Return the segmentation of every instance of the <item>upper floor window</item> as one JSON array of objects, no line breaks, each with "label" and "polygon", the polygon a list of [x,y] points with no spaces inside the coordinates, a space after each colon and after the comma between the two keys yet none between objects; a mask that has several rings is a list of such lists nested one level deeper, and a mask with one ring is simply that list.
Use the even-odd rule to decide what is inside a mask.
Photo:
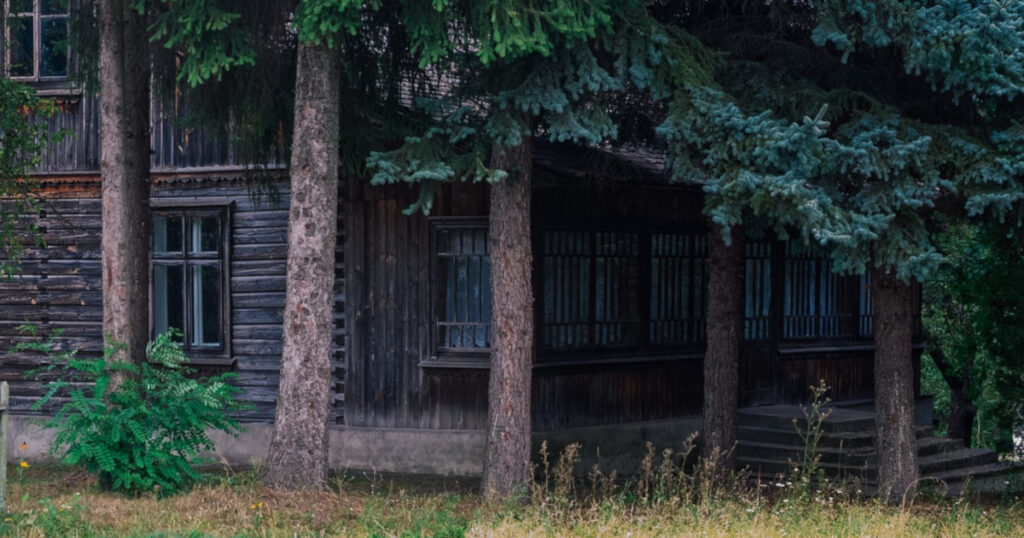
[{"label": "upper floor window", "polygon": [[7,75],[15,80],[31,82],[62,81],[68,76],[69,58],[69,20],[68,0],[9,0],[6,5],[4,36],[4,61]]},{"label": "upper floor window", "polygon": [[183,332],[182,346],[191,357],[206,358],[226,355],[228,335],[227,310],[228,268],[227,255],[227,210],[222,208],[203,208],[184,210],[154,210],[151,262],[151,323],[154,335],[161,334],[173,327]]}]

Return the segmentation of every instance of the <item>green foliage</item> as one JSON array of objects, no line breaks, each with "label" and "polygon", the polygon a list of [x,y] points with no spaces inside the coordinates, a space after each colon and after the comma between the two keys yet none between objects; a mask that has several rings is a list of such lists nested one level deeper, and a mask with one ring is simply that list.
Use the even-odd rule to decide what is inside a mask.
[{"label": "green foliage", "polygon": [[936,90],[952,92],[957,96],[970,93],[1011,98],[1024,92],[1024,3],[1014,0],[947,0],[925,1],[897,0],[826,0],[817,2],[820,20],[812,35],[818,45],[832,44],[842,53],[844,62],[860,46],[867,48],[895,47],[900,51],[906,72],[918,75],[923,74]]},{"label": "green foliage", "polygon": [[1013,428],[1024,423],[1024,333],[1021,329],[1024,316],[1024,240],[1018,232],[993,224],[977,226],[957,224],[938,235],[938,242],[947,260],[925,286],[924,321],[932,337],[942,349],[958,375],[969,378],[968,395],[978,409],[975,443],[1011,451]]},{"label": "green foliage", "polygon": [[232,31],[232,26],[242,15],[228,10],[214,0],[204,0],[185,2],[174,2],[170,0],[135,0],[136,7],[141,11],[149,9],[155,12],[150,28],[151,40],[161,42],[165,48],[183,51],[178,77],[194,87],[207,80],[218,79],[226,72],[236,67],[255,64],[258,55],[243,32]]},{"label": "green foliage", "polygon": [[37,98],[32,88],[0,76],[0,196],[4,201],[0,211],[0,259],[0,278],[8,278],[18,270],[17,261],[21,258],[26,237],[39,246],[42,239],[35,224],[24,218],[33,216],[39,212],[39,201],[33,193],[36,183],[29,174],[39,163],[47,144],[62,139],[64,131],[49,132],[44,119],[58,112],[52,101]]},{"label": "green foliage", "polygon": [[[80,359],[72,352],[54,352],[53,339],[18,347],[15,351],[47,351],[53,361],[45,370],[61,369],[64,373],[57,380],[46,384],[47,392],[32,408],[39,409],[56,396],[66,394],[69,398],[45,425],[57,431],[51,451],[62,454],[64,463],[82,466],[99,476],[102,487],[132,495],[155,491],[161,496],[174,494],[191,486],[200,477],[193,467],[201,451],[214,448],[206,430],[216,429],[235,434],[242,430],[230,413],[244,408],[235,399],[240,390],[229,384],[234,374],[228,373],[202,379],[184,364],[188,362],[179,345],[172,340],[176,335],[169,331],[147,345],[147,360],[140,368],[130,364],[110,361],[119,346],[108,344],[104,359]],[[114,373],[129,374],[115,387],[110,387]]]}]

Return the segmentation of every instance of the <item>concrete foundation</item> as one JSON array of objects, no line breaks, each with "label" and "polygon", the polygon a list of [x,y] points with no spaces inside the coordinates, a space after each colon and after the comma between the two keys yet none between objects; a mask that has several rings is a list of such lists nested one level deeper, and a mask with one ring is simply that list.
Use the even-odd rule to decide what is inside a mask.
[{"label": "concrete foundation", "polygon": [[[390,429],[339,427],[330,431],[330,464],[332,468],[342,470],[462,476],[477,476],[481,473],[486,439],[483,431]],[[658,452],[666,448],[680,451],[688,436],[699,429],[700,417],[685,417],[680,419],[595,427],[576,428],[552,432],[534,433],[534,452],[538,452],[542,442],[547,439],[552,463],[566,446],[572,443],[581,443],[581,460],[577,467],[578,474],[585,474],[597,463],[605,473],[616,470],[621,474],[630,474],[636,471],[646,449],[646,442],[651,441]],[[219,432],[210,432],[216,449],[205,456],[217,463],[234,466],[257,465],[266,459],[273,424],[261,423],[246,423],[244,432],[236,437]],[[8,455],[11,461],[25,460],[32,462],[52,461],[54,457],[48,452],[55,433],[43,427],[44,417],[11,415],[10,419]]]}]

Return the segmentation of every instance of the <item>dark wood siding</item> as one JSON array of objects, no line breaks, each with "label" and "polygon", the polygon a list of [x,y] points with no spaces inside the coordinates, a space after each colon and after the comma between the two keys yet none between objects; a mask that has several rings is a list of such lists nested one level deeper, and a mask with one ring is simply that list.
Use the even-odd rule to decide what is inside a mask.
[{"label": "dark wood siding", "polygon": [[[415,196],[413,189],[349,184],[346,203],[347,318],[350,322],[348,379],[346,389],[346,420],[349,425],[396,428],[483,429],[486,421],[487,369],[430,366],[432,321],[430,269],[431,263],[429,219],[421,215],[402,215]],[[610,364],[548,362],[534,371],[533,418],[537,431],[571,427],[669,418],[700,413],[700,357],[682,353],[649,359],[632,357],[627,363],[613,358]],[[565,222],[628,219],[680,220],[678,215],[687,215],[689,226],[701,226],[699,199],[679,188],[653,188],[653,192],[613,185],[605,187],[601,196],[557,189],[539,189],[535,194],[536,219],[553,219]],[[431,216],[478,216],[487,214],[487,187],[458,185],[456,189],[444,191],[437,201]]]},{"label": "dark wood siding", "polygon": [[[179,124],[175,119],[183,113],[184,105],[180,103],[162,104],[155,102],[151,105],[152,123],[151,143],[153,148],[152,169],[157,172],[176,171],[193,168],[242,167],[248,163],[240,162],[225,133],[221,132],[210,132],[206,129],[186,127]],[[49,146],[36,170],[36,174],[89,174],[99,172],[99,106],[97,96],[81,95],[57,98],[58,113],[49,118],[42,119],[53,133],[61,129],[69,133],[60,142]],[[281,163],[273,159],[265,165],[273,167]]]},{"label": "dark wood siding", "polygon": [[[246,186],[237,181],[163,184],[153,189],[152,205],[169,203],[199,206],[230,201],[232,208],[230,251],[231,353],[244,400],[256,407],[243,418],[257,420],[273,420],[281,353],[282,319],[285,292],[286,242],[288,192],[286,182],[278,184],[281,200],[278,206],[250,199]],[[58,341],[61,348],[76,349],[85,357],[101,354],[102,297],[99,254],[100,228],[100,201],[94,197],[67,199],[54,199],[44,204],[45,214],[38,223],[45,228],[46,247],[26,249],[21,276],[0,284],[0,306],[4,313],[0,328],[1,344],[5,349],[27,337],[17,335],[15,327],[25,320],[37,326],[42,335],[60,327],[66,331]],[[0,376],[11,382],[13,406],[22,413],[41,395],[41,380],[27,380],[26,371],[39,366],[39,356],[4,355]],[[336,314],[336,367],[335,422],[343,422],[343,398],[341,381],[344,377],[344,323]],[[343,273],[338,275],[337,311],[344,312]],[[344,242],[344,232],[339,226],[339,252]],[[339,258],[337,268],[343,267],[343,259]]]}]

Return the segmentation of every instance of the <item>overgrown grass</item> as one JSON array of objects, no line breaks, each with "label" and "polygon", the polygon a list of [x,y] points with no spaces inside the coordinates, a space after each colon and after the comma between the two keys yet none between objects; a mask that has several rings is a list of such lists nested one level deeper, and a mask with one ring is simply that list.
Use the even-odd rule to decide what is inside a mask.
[{"label": "overgrown grass", "polygon": [[331,492],[275,493],[262,487],[255,472],[207,472],[193,492],[163,499],[150,495],[134,499],[99,491],[91,475],[73,468],[41,465],[9,472],[9,511],[0,522],[0,535],[21,536],[481,536],[669,536],[706,534],[760,536],[1024,536],[1024,506],[1017,497],[928,499],[903,507],[893,507],[823,487],[808,495],[799,485],[782,482],[761,485],[693,473],[680,473],[653,455],[647,473],[624,483],[591,473],[592,481],[572,482],[565,474],[571,454],[565,462],[552,464],[547,491],[538,486],[526,504],[484,505],[477,498],[475,480],[344,474],[335,478]]}]

